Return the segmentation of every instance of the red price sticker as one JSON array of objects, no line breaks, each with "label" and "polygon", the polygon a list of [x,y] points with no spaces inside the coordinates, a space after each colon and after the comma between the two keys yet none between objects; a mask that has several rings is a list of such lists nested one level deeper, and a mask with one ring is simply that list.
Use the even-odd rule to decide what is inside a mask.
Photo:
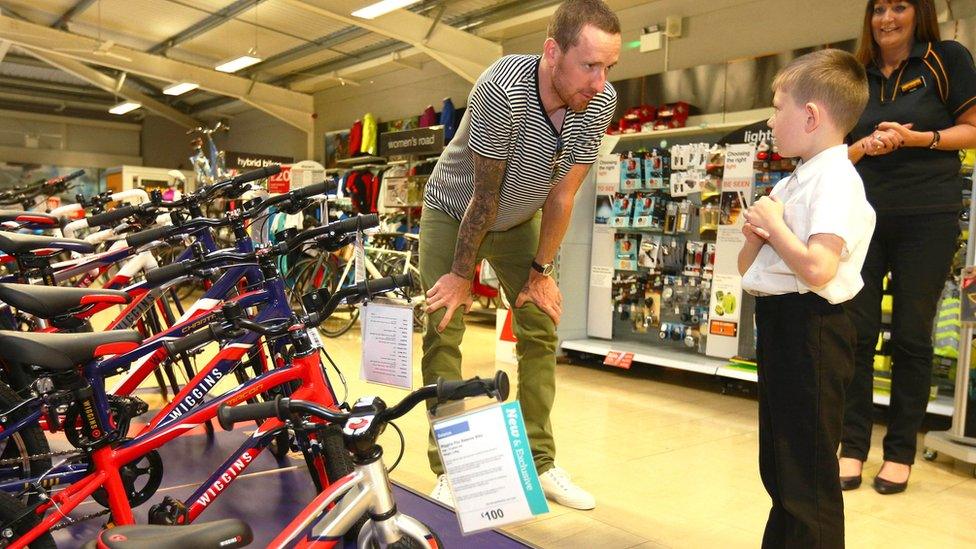
[{"label": "red price sticker", "polygon": [[268,192],[272,194],[281,194],[289,192],[291,181],[291,165],[282,165],[280,172],[272,176],[268,180]]},{"label": "red price sticker", "polygon": [[609,351],[604,360],[604,365],[616,367],[624,369],[630,369],[634,356],[634,354],[630,352],[623,352]]}]

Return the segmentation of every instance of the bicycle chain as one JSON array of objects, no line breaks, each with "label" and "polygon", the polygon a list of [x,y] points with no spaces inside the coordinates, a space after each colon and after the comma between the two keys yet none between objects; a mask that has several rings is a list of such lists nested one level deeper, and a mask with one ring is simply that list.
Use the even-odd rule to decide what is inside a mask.
[{"label": "bicycle chain", "polygon": [[[60,457],[65,456],[73,456],[82,455],[85,453],[80,450],[67,450],[63,451],[60,451],[43,454],[30,455],[28,458],[29,461],[35,461],[43,459]],[[0,460],[0,466],[15,465],[23,462],[23,458],[9,458]]]},{"label": "bicycle chain", "polygon": [[109,509],[104,510],[77,518],[65,517],[65,519],[48,530],[51,532],[65,528],[81,522],[91,520],[110,513]]}]

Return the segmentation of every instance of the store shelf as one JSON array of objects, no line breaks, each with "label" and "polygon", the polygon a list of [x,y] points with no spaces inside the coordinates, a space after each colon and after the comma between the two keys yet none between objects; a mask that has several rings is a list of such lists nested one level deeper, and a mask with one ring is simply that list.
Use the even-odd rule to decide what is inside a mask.
[{"label": "store shelf", "polygon": [[[751,382],[757,382],[757,372],[731,366],[726,360],[717,359],[694,353],[654,345],[623,341],[611,341],[600,339],[589,338],[583,339],[562,341],[562,349],[604,356],[611,351],[634,353],[633,361],[642,364],[660,366]],[[940,394],[935,400],[929,402],[927,410],[929,414],[952,417],[954,408],[953,398]],[[881,393],[874,393],[874,403],[886,407],[890,405],[890,395]]]},{"label": "store shelf", "polygon": [[[954,407],[953,399],[947,396],[940,395],[934,400],[930,401],[927,408],[927,412],[934,415],[946,416],[951,417],[953,413]],[[745,381],[757,382],[757,375],[754,371],[750,371],[725,365],[719,368],[716,374],[723,377],[733,378]],[[887,407],[890,405],[890,394],[875,392],[873,399],[875,404]]]},{"label": "store shelf", "polygon": [[634,342],[618,341],[613,341],[591,338],[583,339],[562,341],[562,349],[564,349],[604,356],[610,351],[634,353],[633,361],[644,364],[661,366],[711,375],[715,374],[718,368],[725,365],[727,361],[704,356],[694,352],[673,349]]},{"label": "store shelf", "polygon": [[366,164],[386,164],[387,160],[386,158],[375,156],[359,156],[355,157],[345,158],[336,160],[336,164],[340,166],[349,167]]},{"label": "store shelf", "polygon": [[724,131],[731,131],[742,127],[748,124],[735,122],[736,123],[702,124],[697,125],[658,131],[616,134],[608,137],[618,137],[620,142],[654,139],[661,139],[677,137],[689,137],[701,135],[712,134]]}]

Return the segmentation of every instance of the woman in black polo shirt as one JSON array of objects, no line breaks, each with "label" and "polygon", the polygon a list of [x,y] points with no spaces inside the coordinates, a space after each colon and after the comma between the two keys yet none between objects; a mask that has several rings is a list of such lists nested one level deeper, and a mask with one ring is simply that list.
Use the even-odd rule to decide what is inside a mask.
[{"label": "woman in black polo shirt", "polygon": [[862,272],[865,286],[850,304],[849,312],[857,330],[855,373],[847,394],[840,464],[843,489],[857,488],[861,482],[861,470],[870,446],[872,422],[873,358],[880,328],[882,280],[891,271],[894,303],[891,343],[892,369],[891,402],[888,411],[888,429],[884,441],[884,463],[874,481],[874,488],[883,495],[905,491],[916,452],[916,434],[926,413],[931,377],[933,352],[932,339],[933,317],[957,244],[962,183],[958,150],[976,147],[976,70],[970,52],[956,41],[941,41],[933,0],[868,0],[858,54],[868,71],[870,98],[865,111],[851,135],[849,156],[862,177],[869,201],[877,212],[877,225]]}]

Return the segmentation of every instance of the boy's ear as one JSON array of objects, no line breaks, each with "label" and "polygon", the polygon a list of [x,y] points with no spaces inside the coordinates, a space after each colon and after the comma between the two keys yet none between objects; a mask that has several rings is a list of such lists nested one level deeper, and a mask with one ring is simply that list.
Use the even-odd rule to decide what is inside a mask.
[{"label": "boy's ear", "polygon": [[815,131],[821,124],[823,120],[823,114],[824,114],[819,105],[812,102],[807,102],[804,107],[807,117],[805,123],[805,131],[808,133]]}]

